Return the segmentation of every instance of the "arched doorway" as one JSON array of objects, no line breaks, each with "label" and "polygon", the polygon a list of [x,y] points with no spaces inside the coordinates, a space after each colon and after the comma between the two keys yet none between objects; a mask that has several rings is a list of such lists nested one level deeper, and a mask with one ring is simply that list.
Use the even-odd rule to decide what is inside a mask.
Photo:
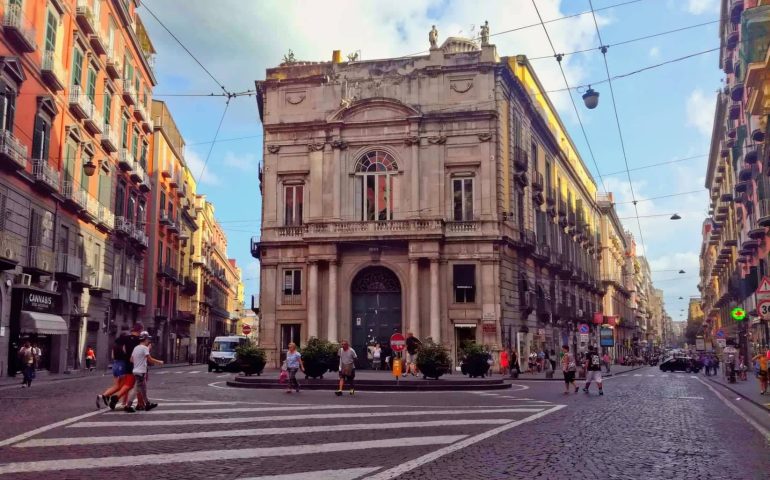
[{"label": "arched doorway", "polygon": [[359,358],[358,367],[368,366],[367,355],[367,345],[374,343],[387,344],[393,332],[402,330],[401,305],[401,285],[395,274],[389,269],[379,266],[372,266],[364,269],[357,274],[351,284],[352,309],[351,334],[351,344]]}]

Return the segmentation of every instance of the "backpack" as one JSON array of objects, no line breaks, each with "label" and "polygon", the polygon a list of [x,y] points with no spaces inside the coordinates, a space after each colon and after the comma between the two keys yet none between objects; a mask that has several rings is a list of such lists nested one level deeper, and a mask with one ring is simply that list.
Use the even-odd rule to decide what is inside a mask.
[{"label": "backpack", "polygon": [[595,367],[599,367],[601,365],[601,361],[599,355],[597,354],[592,354],[591,359],[591,366]]}]

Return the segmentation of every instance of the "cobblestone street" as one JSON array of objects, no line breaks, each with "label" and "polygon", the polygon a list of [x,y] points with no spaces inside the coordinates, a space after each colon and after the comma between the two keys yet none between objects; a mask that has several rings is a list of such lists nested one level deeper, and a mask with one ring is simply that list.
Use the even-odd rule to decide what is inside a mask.
[{"label": "cobblestone street", "polygon": [[17,479],[48,478],[133,478],[139,468],[150,478],[293,479],[326,478],[341,479],[436,478],[656,478],[768,478],[767,414],[745,401],[738,409],[743,418],[722,401],[735,402],[729,392],[715,385],[713,391],[694,374],[664,374],[650,367],[605,379],[605,395],[601,398],[596,392],[562,395],[563,383],[519,380],[507,391],[388,393],[362,392],[337,398],[327,391],[309,391],[289,395],[275,390],[245,390],[222,387],[229,374],[209,374],[201,367],[154,370],[149,390],[162,406],[150,413],[128,414],[95,408],[94,397],[110,378],[101,376],[35,385],[31,390],[0,389],[0,400],[5,408],[3,437],[0,441],[0,476]]}]

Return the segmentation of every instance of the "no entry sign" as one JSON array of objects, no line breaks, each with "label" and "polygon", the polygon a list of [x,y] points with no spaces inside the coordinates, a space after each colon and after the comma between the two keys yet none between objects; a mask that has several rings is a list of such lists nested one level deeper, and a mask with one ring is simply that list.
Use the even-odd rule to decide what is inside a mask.
[{"label": "no entry sign", "polygon": [[245,323],[242,327],[242,332],[244,335],[248,335],[250,334],[252,329],[250,325],[246,324]]},{"label": "no entry sign", "polygon": [[391,349],[395,352],[400,352],[404,350],[406,345],[405,338],[402,334],[397,332],[392,335],[390,339],[390,345]]}]

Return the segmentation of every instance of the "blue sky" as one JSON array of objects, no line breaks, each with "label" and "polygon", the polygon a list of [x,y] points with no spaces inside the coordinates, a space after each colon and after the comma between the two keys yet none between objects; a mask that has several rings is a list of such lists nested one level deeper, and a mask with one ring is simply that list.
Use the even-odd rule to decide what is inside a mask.
[{"label": "blue sky", "polygon": [[[330,60],[332,49],[342,49],[343,55],[360,49],[364,59],[411,54],[428,48],[427,32],[436,23],[441,41],[449,35],[470,35],[474,27],[489,19],[492,34],[538,22],[531,0],[487,1],[483,2],[424,0],[405,2],[299,1],[186,0],[182,10],[179,2],[147,0],[143,1],[229,91],[253,90],[255,80],[264,78],[266,68],[277,65],[289,48],[302,60]],[[631,177],[640,215],[679,213],[684,218],[674,223],[666,216],[641,219],[642,235],[657,287],[665,290],[667,309],[675,320],[684,319],[688,296],[697,295],[700,228],[707,211],[707,194],[703,187],[715,97],[722,76],[718,64],[718,52],[713,52],[613,81]],[[216,214],[229,236],[228,252],[243,267],[247,295],[258,292],[258,264],[249,254],[249,238],[259,232],[260,206],[257,173],[262,150],[261,129],[254,97],[233,98],[198,188],[215,204]],[[718,0],[641,0],[597,13],[603,43],[610,45],[607,58],[611,75],[617,75],[719,46],[716,23],[623,45],[615,43],[718,19]],[[224,99],[173,95],[218,93],[219,87],[146,12],[140,11],[158,52],[156,97],[167,102],[187,142],[186,158],[195,176],[199,175],[225,105]],[[599,108],[589,111],[583,108],[579,93],[573,93],[605,187],[614,193],[621,218],[634,216],[631,195],[607,83],[593,85],[601,93]],[[546,24],[557,51],[567,53],[599,46],[591,14]],[[491,37],[501,55],[527,54],[530,58],[552,54],[541,26]],[[607,78],[601,53],[594,51],[566,56],[564,63],[570,85],[594,83]],[[551,96],[600,188],[604,191],[566,92]],[[545,20],[590,10],[589,0],[535,0]],[[547,89],[565,88],[554,58],[532,61]],[[653,168],[633,170],[642,166],[690,157],[694,158]],[[593,0],[594,8],[601,9],[624,0]],[[635,218],[623,221],[641,243]],[[655,197],[693,191],[698,193],[662,198]],[[684,275],[662,270],[686,270]]]}]

